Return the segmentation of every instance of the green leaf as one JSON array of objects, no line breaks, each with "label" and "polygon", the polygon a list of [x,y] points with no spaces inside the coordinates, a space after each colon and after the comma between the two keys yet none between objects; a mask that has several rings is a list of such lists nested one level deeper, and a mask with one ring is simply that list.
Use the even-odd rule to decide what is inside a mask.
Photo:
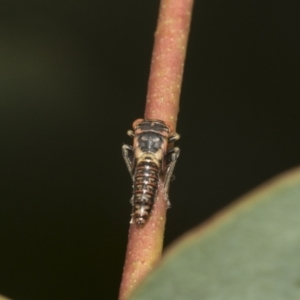
[{"label": "green leaf", "polygon": [[247,195],[219,214],[209,222],[187,234],[168,251],[159,267],[149,276],[130,300],[178,300],[251,300],[281,300],[300,299],[300,169],[298,168],[276,178]]}]

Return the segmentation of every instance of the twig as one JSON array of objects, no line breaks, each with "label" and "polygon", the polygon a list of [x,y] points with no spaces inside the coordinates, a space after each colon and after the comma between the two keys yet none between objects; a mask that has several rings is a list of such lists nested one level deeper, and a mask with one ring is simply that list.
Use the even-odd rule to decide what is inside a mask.
[{"label": "twig", "polygon": [[[175,132],[176,128],[177,116],[179,109],[179,101],[185,56],[190,24],[193,0],[161,0],[159,15],[152,58],[145,112],[144,119],[155,119],[162,120],[172,125]],[[165,198],[165,194],[162,187],[159,187],[157,197],[149,220],[144,227],[140,228],[135,224],[131,224],[129,232],[129,237],[121,286],[120,291],[119,300],[127,300],[132,292],[152,269],[160,259],[163,245],[163,240],[166,217],[167,202]]]}]

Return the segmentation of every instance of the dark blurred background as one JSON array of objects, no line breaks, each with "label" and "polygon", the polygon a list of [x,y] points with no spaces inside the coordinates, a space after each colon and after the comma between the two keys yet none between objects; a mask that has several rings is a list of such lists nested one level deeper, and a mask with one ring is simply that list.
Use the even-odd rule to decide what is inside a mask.
[{"label": "dark blurred background", "polygon": [[[17,300],[88,299],[116,299],[123,265],[130,215],[131,180],[121,155],[121,144],[132,142],[126,133],[134,120],[143,116],[148,74],[159,1],[79,1],[2,1],[0,12],[0,133],[1,190],[0,197],[0,293]],[[273,176],[299,164],[300,156],[299,24],[299,1],[226,1],[196,0],[193,17],[182,91],[178,130],[182,137],[178,144],[182,151],[176,170],[176,181],[172,183],[170,194],[172,209],[168,211],[165,245],[169,244],[183,233],[205,220],[235,199]]]}]

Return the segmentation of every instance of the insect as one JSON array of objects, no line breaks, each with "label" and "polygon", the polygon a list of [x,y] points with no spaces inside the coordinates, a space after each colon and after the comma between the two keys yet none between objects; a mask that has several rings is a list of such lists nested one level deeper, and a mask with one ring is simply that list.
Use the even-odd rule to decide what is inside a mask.
[{"label": "insect", "polygon": [[146,224],[150,216],[154,202],[156,198],[159,182],[161,178],[166,195],[166,199],[168,199],[167,194],[174,168],[180,153],[180,149],[176,147],[168,149],[169,144],[181,138],[178,134],[171,134],[173,129],[172,126],[160,120],[144,119],[138,119],[133,124],[134,131],[130,130],[126,133],[133,138],[133,146],[125,145],[122,146],[122,153],[126,164],[133,181],[133,194],[130,202],[132,206],[132,211],[130,223],[134,223],[141,227]]}]

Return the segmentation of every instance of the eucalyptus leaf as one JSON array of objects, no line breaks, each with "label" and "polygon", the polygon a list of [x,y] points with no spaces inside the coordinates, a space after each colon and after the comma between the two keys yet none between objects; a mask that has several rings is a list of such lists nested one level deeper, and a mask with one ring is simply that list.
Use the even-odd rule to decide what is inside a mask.
[{"label": "eucalyptus leaf", "polygon": [[183,300],[242,300],[265,300],[300,299],[300,169],[298,168],[279,176],[250,193],[217,215],[212,220],[188,233],[169,250],[158,267],[137,290],[130,300],[158,300],[162,299]]}]

